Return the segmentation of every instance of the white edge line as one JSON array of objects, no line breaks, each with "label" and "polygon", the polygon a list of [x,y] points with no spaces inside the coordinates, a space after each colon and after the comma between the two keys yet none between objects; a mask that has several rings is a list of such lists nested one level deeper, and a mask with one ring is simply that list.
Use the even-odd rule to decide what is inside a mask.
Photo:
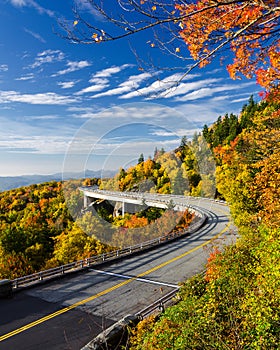
[{"label": "white edge line", "polygon": [[153,284],[166,286],[169,287],[179,289],[179,287],[180,286],[167,283],[160,282],[147,279],[139,278],[134,278],[133,276],[129,276],[115,273],[106,271],[99,270],[93,269],[89,269],[89,271],[93,271],[94,272],[111,276],[118,277],[126,279],[134,279],[137,281]]}]

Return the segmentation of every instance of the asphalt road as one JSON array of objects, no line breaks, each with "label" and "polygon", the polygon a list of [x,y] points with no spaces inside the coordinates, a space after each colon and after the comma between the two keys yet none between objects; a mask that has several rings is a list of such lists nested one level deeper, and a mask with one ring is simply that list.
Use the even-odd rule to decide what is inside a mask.
[{"label": "asphalt road", "polygon": [[90,341],[101,331],[128,314],[134,314],[177,287],[179,283],[191,276],[203,270],[212,246],[227,244],[235,240],[235,228],[229,220],[228,206],[212,201],[202,200],[198,202],[194,199],[192,204],[197,205],[208,210],[209,218],[205,226],[198,232],[169,244],[159,247],[154,250],[116,262],[103,268],[92,268],[69,277],[58,280],[17,293],[11,300],[0,300],[0,350],[50,350],[54,349],[73,350],[79,349]]}]

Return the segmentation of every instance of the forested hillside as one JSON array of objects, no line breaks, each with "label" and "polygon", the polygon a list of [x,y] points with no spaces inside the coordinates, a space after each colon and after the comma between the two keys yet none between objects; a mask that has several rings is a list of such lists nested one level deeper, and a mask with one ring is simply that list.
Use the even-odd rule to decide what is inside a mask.
[{"label": "forested hillside", "polygon": [[[82,259],[121,247],[135,244],[179,230],[188,226],[194,216],[188,212],[174,212],[171,207],[167,210],[143,207],[138,213],[126,213],[124,217],[113,215],[114,207],[106,202],[99,203],[93,208],[83,211],[83,193],[78,189],[80,185],[89,186],[101,183],[99,179],[87,179],[83,180],[73,180],[62,183],[53,181],[42,184],[29,186],[0,193],[0,278],[14,278]],[[159,172],[153,174],[153,179],[157,184],[162,175],[167,177],[161,184],[170,184],[170,180],[159,167],[156,162],[150,160],[144,161],[133,169],[137,179],[142,184],[141,178],[149,178],[152,174],[152,169]],[[121,184],[123,178],[119,174],[115,179],[104,181],[104,183],[110,183],[119,180]],[[121,190],[131,190],[129,186],[122,186]],[[176,163],[174,154],[174,165]],[[132,190],[136,187],[134,183]]]},{"label": "forested hillside", "polygon": [[217,166],[216,170],[218,191],[229,203],[234,220],[239,229],[240,238],[236,244],[225,248],[221,251],[214,249],[208,260],[206,275],[195,277],[183,284],[180,293],[182,301],[175,306],[170,308],[156,320],[154,316],[140,323],[132,332],[130,349],[173,349],[237,349],[280,349],[280,343],[280,179],[280,96],[278,90],[269,94],[265,100],[258,104],[251,99],[243,109],[239,117],[232,115],[220,118],[210,127],[205,126],[203,133],[214,153]]},{"label": "forested hillside", "polygon": [[155,147],[154,155],[145,160],[141,153],[137,164],[125,170],[121,168],[118,174],[112,179],[103,180],[99,188],[123,191],[140,191],[153,193],[186,195],[212,197],[215,195],[215,162],[210,150],[201,134],[195,134],[192,140],[187,140],[186,136],[182,137],[180,145],[173,151],[167,152],[163,149],[159,150]]},{"label": "forested hillside", "polygon": [[65,191],[70,191],[73,200],[78,206],[82,207],[82,197],[80,191],[75,189],[72,181],[62,187],[62,182],[50,182],[38,185],[34,185],[0,193],[0,278],[13,278],[25,275],[46,268],[56,266],[87,257],[107,251],[109,247],[101,243],[93,236],[88,236],[80,227],[79,219],[76,223],[70,215],[66,204],[64,198]]}]

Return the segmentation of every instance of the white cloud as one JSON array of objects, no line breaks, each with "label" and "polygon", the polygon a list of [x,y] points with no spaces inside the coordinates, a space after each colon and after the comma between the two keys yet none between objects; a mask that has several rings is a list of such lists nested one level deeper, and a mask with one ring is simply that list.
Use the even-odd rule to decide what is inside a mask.
[{"label": "white cloud", "polygon": [[[173,75],[166,77],[163,79],[155,81],[150,85],[140,89],[128,93],[119,97],[122,99],[128,99],[141,96],[148,99],[157,98],[171,98],[178,95],[183,95],[190,91],[195,90],[204,86],[215,83],[219,82],[221,79],[216,78],[210,79],[199,80],[191,82],[179,82],[181,78],[181,74],[173,74]],[[190,75],[192,76],[187,76],[182,80],[188,80],[192,78],[195,78],[199,75]]]},{"label": "white cloud", "polygon": [[89,107],[78,107],[74,106],[76,107],[70,106],[72,107],[68,107],[67,110],[73,112],[93,112],[93,109]]},{"label": "white cloud", "polygon": [[17,7],[20,7],[28,5],[26,4],[28,3],[24,0],[10,0],[11,4]]},{"label": "white cloud", "polygon": [[61,87],[62,89],[66,89],[74,87],[77,82],[78,81],[68,81],[66,82],[57,82],[57,85]]},{"label": "white cloud", "polygon": [[148,73],[141,73],[143,74],[134,75],[129,77],[128,80],[122,83],[116,88],[97,94],[92,96],[92,98],[96,98],[104,96],[120,95],[120,94],[134,90],[138,88],[141,82],[151,77],[152,76]]},{"label": "white cloud", "polygon": [[163,136],[167,137],[176,135],[174,133],[174,132],[167,131],[157,130],[158,131],[154,131],[152,134],[152,135],[159,136]]},{"label": "white cloud", "polygon": [[70,61],[66,64],[68,68],[61,70],[56,73],[52,75],[52,77],[56,77],[57,76],[62,75],[76,71],[90,66],[92,65],[87,61],[85,60],[82,61]]},{"label": "white cloud", "polygon": [[43,37],[42,38],[40,34],[36,33],[35,33],[32,31],[26,28],[24,28],[24,31],[32,36],[36,39],[43,43],[46,43],[46,41]]},{"label": "white cloud", "polygon": [[36,2],[32,0],[28,0],[28,3],[29,5],[37,10],[39,14],[46,14],[50,17],[55,17],[55,13],[52,11],[41,6]]},{"label": "white cloud", "polygon": [[33,0],[10,0],[11,4],[16,7],[23,7],[25,6],[32,7],[37,10],[38,13],[42,15],[42,14],[46,14],[50,17],[55,17],[55,13],[52,11],[43,7]]},{"label": "white cloud", "polygon": [[130,64],[124,64],[120,66],[115,66],[108,68],[102,70],[97,72],[93,75],[93,78],[108,78],[112,76],[114,74],[118,73],[124,69],[127,68],[132,67],[132,65]]},{"label": "white cloud", "polygon": [[12,153],[15,152],[33,153],[46,154],[57,154],[64,153],[67,149],[70,139],[54,136],[41,135],[39,136],[16,136],[7,138],[4,140],[0,140],[0,148],[5,149]]},{"label": "white cloud", "polygon": [[0,67],[0,72],[4,71],[8,71],[8,65],[5,64],[1,64]]},{"label": "white cloud", "polygon": [[0,91],[0,103],[4,103],[17,102],[30,104],[37,105],[66,105],[70,103],[78,102],[77,98],[75,98],[68,96],[63,96],[52,92],[32,94],[20,94],[19,92],[13,91]]},{"label": "white cloud", "polygon": [[122,99],[128,99],[136,97],[145,97],[151,95],[149,96],[154,96],[162,91],[167,88],[166,84],[163,83],[165,82],[159,81],[154,81],[150,86],[139,89],[137,91],[133,91],[119,97]]},{"label": "white cloud", "polygon": [[169,98],[180,95],[184,95],[189,92],[207,86],[211,86],[215,83],[219,82],[222,80],[219,78],[214,78],[212,79],[208,79],[200,80],[192,82],[185,83],[181,83],[176,87],[172,88],[174,89],[165,92],[164,91],[160,97]]},{"label": "white cloud", "polygon": [[[207,87],[201,88],[197,90],[180,97],[176,97],[176,101],[186,101],[195,100],[207,97],[211,97],[212,96],[216,93],[228,91],[236,90],[237,86],[234,84],[227,84],[223,85],[214,87]],[[256,83],[245,83],[240,86],[240,89],[243,88],[250,86]]]},{"label": "white cloud", "polygon": [[[76,93],[78,95],[83,95],[81,94],[96,92],[101,91],[108,87],[109,87],[109,79],[112,75],[116,74],[129,67],[132,66],[128,64],[125,64],[121,66],[116,66],[104,69],[95,73],[89,81],[90,83],[95,84],[87,87]],[[94,98],[105,96],[115,95],[130,91],[133,87],[136,88],[139,86],[140,82],[150,76],[148,73],[144,73],[137,75],[131,76],[127,81],[120,84],[117,88],[106,91],[92,96]]]},{"label": "white cloud", "polygon": [[163,79],[155,81],[150,85],[143,88],[139,89],[136,91],[129,92],[129,93],[119,97],[122,99],[127,99],[141,96],[148,97],[163,97],[163,93],[164,95],[168,89],[170,89],[176,85],[181,76],[180,74],[173,74],[173,75],[166,77]]},{"label": "white cloud", "polygon": [[92,77],[89,81],[91,83],[103,85],[107,84],[109,81],[107,78],[96,78]]},{"label": "white cloud", "polygon": [[65,56],[63,52],[59,50],[51,50],[49,49],[37,54],[37,57],[35,58],[35,62],[29,67],[34,68],[39,67],[44,64],[48,63],[59,62],[64,60]]},{"label": "white cloud", "polygon": [[15,80],[20,81],[25,81],[34,79],[34,75],[35,74],[32,73],[28,74],[24,76],[18,77],[20,78],[15,78]]},{"label": "white cloud", "polygon": [[58,116],[56,115],[39,115],[37,116],[33,116],[25,117],[25,119],[32,120],[53,120],[58,118]]},{"label": "white cloud", "polygon": [[94,85],[89,86],[76,93],[77,95],[81,95],[87,93],[95,92],[100,91],[104,89],[109,86],[109,80],[104,78],[94,78],[90,79],[90,82],[94,84]]},{"label": "white cloud", "polygon": [[95,17],[95,18],[100,21],[105,19],[104,18],[101,14],[100,12],[95,9],[94,8],[92,4],[87,0],[75,0],[75,3],[77,7],[79,10],[79,11],[83,10],[82,11],[88,12]]},{"label": "white cloud", "polygon": [[[25,116],[18,118],[12,118],[0,116],[1,129],[0,130],[0,152],[4,152],[9,154],[14,153],[19,153],[56,154],[60,153],[64,154],[70,141],[71,141],[73,131],[66,127],[60,128],[57,127],[59,118],[58,116],[49,114],[51,115],[43,115]],[[28,164],[24,164],[23,167],[28,167]],[[46,125],[49,125],[46,133]],[[57,119],[54,124],[53,119]],[[50,123],[46,120],[52,120]],[[34,164],[34,168],[36,168],[36,164]]]},{"label": "white cloud", "polygon": [[252,94],[248,95],[245,97],[237,99],[231,100],[230,103],[235,103],[244,102],[248,102],[249,98],[251,95]]}]

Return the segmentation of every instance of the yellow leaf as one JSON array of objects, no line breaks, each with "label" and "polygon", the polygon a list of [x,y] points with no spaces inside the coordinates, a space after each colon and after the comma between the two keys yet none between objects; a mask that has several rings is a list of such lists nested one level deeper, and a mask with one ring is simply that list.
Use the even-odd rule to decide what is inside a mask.
[{"label": "yellow leaf", "polygon": [[184,27],[183,23],[181,22],[180,21],[179,26],[182,30]]},{"label": "yellow leaf", "polygon": [[98,34],[94,33],[92,36],[92,38],[96,39],[98,36]]},{"label": "yellow leaf", "polygon": [[78,22],[76,19],[73,23],[74,27],[75,26],[79,23]]},{"label": "yellow leaf", "polygon": [[156,10],[156,6],[153,6],[152,9],[152,11],[155,11]]},{"label": "yellow leaf", "polygon": [[153,48],[156,46],[154,45],[156,44],[152,43],[149,45]]},{"label": "yellow leaf", "polygon": [[180,52],[180,48],[178,47],[176,47],[175,52],[179,52],[178,53]]}]

